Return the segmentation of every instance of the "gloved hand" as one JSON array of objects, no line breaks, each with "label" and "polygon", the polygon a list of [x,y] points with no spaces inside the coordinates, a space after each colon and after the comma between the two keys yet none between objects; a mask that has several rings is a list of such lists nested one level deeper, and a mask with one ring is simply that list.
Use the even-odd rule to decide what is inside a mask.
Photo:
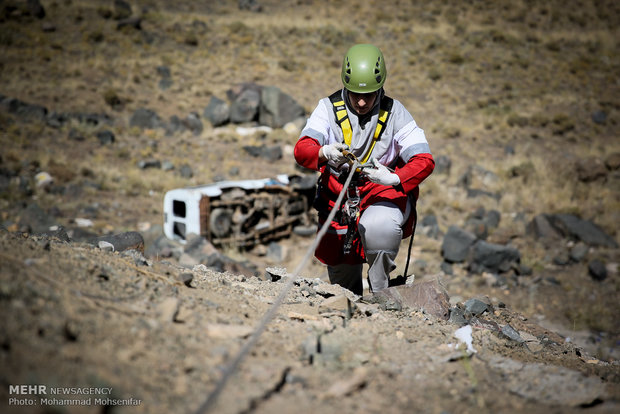
[{"label": "gloved hand", "polygon": [[368,179],[372,182],[378,184],[389,186],[394,186],[400,184],[400,179],[398,175],[389,171],[387,167],[379,163],[376,159],[372,158],[369,165],[364,168],[363,171]]},{"label": "gloved hand", "polygon": [[343,150],[348,150],[349,148],[347,144],[341,143],[337,143],[326,145],[322,147],[323,154],[328,161],[332,161],[334,164],[339,165],[346,161],[346,157],[342,153]]}]

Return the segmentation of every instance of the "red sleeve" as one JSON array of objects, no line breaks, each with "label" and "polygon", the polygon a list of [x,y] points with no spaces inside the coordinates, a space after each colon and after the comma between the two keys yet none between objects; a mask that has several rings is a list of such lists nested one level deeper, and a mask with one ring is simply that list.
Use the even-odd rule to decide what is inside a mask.
[{"label": "red sleeve", "polygon": [[395,173],[399,176],[404,192],[408,194],[413,190],[427,177],[431,174],[434,169],[435,163],[431,153],[422,153],[414,156],[403,166],[396,169]]},{"label": "red sleeve", "polygon": [[317,140],[308,136],[304,136],[297,141],[294,150],[294,156],[297,163],[306,168],[318,171],[320,168],[318,164],[319,156],[319,151],[321,146]]}]

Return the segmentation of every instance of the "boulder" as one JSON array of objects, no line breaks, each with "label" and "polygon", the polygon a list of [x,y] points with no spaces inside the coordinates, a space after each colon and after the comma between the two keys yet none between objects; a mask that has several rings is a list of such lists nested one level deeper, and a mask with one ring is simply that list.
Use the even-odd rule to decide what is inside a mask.
[{"label": "boulder", "polygon": [[399,304],[403,307],[407,307],[416,310],[422,310],[443,320],[448,320],[450,316],[450,310],[449,297],[447,291],[435,280],[408,285],[403,285],[391,287],[382,290],[373,294],[380,300],[392,300]]},{"label": "boulder", "polygon": [[182,120],[176,115],[172,115],[169,119],[169,121],[167,125],[166,126],[166,134],[167,136],[171,136],[178,132],[181,132],[185,130],[185,126]]},{"label": "boulder", "polygon": [[130,119],[130,127],[138,127],[144,129],[155,129],[162,126],[162,120],[156,112],[152,110],[145,108],[138,108],[132,115]]},{"label": "boulder", "polygon": [[212,95],[210,102],[205,108],[203,112],[203,117],[211,123],[213,127],[217,127],[226,124],[230,119],[230,106],[224,101]]},{"label": "boulder", "polygon": [[96,136],[99,141],[101,145],[105,145],[114,143],[115,141],[115,136],[113,132],[109,130],[106,130],[108,129],[97,132]]},{"label": "boulder", "polygon": [[561,238],[561,234],[552,226],[549,220],[549,215],[541,214],[534,217],[530,223],[529,222],[526,228],[526,232],[528,235],[537,239],[541,238],[544,239],[557,239]]},{"label": "boulder", "polygon": [[240,87],[240,93],[234,90],[228,95],[233,97],[230,109],[230,121],[234,123],[241,123],[254,121],[257,117],[261,98],[261,87],[254,84],[245,84]]},{"label": "boulder", "polygon": [[481,315],[485,312],[491,311],[491,306],[483,300],[475,298],[473,298],[466,301],[464,305],[466,311],[470,313],[471,315],[476,317]]},{"label": "boulder", "polygon": [[607,270],[605,264],[601,260],[595,259],[588,264],[588,268],[589,274],[594,280],[601,281],[607,279]]},{"label": "boulder", "polygon": [[297,103],[291,96],[283,92],[278,88],[274,86],[262,87],[259,110],[259,116],[258,120],[261,125],[265,125],[274,128],[281,128],[288,123],[291,122],[304,115],[305,112],[302,106]]},{"label": "boulder", "polygon": [[203,130],[203,124],[198,114],[192,111],[182,122],[183,126],[191,131],[195,136],[199,136]]},{"label": "boulder", "polygon": [[441,249],[442,255],[445,260],[450,263],[461,262],[465,261],[468,255],[470,249],[476,240],[476,236],[473,234],[455,226],[450,226],[444,238]]},{"label": "boulder", "polygon": [[520,252],[513,247],[490,243],[481,240],[476,242],[473,248],[472,260],[470,265],[470,269],[480,270],[484,270],[495,273],[508,271],[515,265],[519,263],[520,259]]},{"label": "boulder", "polygon": [[599,227],[591,221],[584,220],[574,215],[568,214],[557,214],[546,216],[553,228],[565,237],[577,241],[581,241],[591,246],[597,246],[614,248],[618,248],[618,243],[612,237],[607,234]]}]

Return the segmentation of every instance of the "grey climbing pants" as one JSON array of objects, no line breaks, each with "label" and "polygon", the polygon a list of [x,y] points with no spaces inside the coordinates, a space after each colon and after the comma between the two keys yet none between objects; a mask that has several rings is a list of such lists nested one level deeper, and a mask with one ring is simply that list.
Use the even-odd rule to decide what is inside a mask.
[{"label": "grey climbing pants", "polygon": [[[397,256],[403,232],[402,227],[406,221],[411,211],[411,206],[408,202],[405,214],[394,204],[389,202],[380,202],[365,209],[359,220],[358,229],[364,249],[367,262],[369,266],[368,277],[371,290],[376,292],[388,287],[389,275],[396,266],[394,261]],[[354,265],[342,264],[334,266],[328,266],[328,274],[331,283],[339,285],[350,290],[357,295],[363,295],[362,272],[362,264]]]}]

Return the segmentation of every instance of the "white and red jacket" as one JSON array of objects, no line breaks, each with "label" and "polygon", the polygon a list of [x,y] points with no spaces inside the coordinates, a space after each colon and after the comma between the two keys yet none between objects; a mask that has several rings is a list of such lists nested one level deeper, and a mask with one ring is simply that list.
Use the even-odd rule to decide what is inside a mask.
[{"label": "white and red jacket", "polygon": [[[394,99],[390,113],[380,139],[374,146],[370,155],[384,165],[393,168],[400,179],[400,184],[396,186],[386,186],[363,180],[358,184],[361,201],[360,212],[370,205],[383,201],[393,202],[405,213],[407,201],[416,202],[419,192],[418,185],[431,174],[434,168],[434,161],[423,130],[419,128],[412,116],[400,102]],[[344,142],[343,131],[337,123],[331,100],[327,97],[320,100],[307,122],[294,149],[295,160],[302,166],[321,172],[319,195],[319,216],[324,221],[343,187],[340,175],[348,172],[348,164],[341,167],[327,163],[319,164],[319,151],[322,146],[331,144]],[[382,96],[382,90],[372,110],[367,115],[359,116],[346,104],[346,108],[352,129],[351,152],[361,159],[370,147],[379,117],[379,106]],[[331,258],[321,253],[334,250],[337,246],[319,246],[315,256],[324,263],[334,265],[343,262],[351,264],[364,262],[363,248],[359,242],[357,251],[352,250],[350,257]],[[403,227],[403,239],[411,234],[413,214],[410,214],[410,222]],[[343,100],[347,102],[346,89],[341,90]],[[333,222],[330,230],[336,231],[338,223]],[[330,239],[326,238],[325,243],[329,244]]]}]

